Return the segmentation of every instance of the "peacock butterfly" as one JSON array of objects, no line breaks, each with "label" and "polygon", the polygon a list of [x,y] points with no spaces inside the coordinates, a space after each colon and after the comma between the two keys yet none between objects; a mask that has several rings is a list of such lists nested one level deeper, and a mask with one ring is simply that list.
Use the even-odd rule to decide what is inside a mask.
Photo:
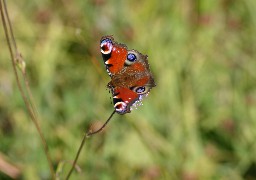
[{"label": "peacock butterfly", "polygon": [[136,50],[128,50],[126,45],[115,42],[113,36],[103,36],[100,42],[100,47],[104,63],[107,71],[111,79],[107,86],[111,91],[113,98],[113,102],[115,110],[118,114],[123,114],[131,112],[132,107],[136,107],[142,104],[141,102],[143,98],[148,95],[152,87],[156,86],[148,64],[148,56],[142,54]]}]

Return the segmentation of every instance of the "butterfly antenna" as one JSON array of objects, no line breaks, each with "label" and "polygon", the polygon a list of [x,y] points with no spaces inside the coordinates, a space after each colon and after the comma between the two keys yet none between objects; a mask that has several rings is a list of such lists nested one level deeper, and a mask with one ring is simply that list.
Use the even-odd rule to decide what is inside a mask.
[{"label": "butterfly antenna", "polygon": [[109,118],[107,120],[98,130],[94,131],[89,130],[89,132],[87,132],[86,136],[89,137],[102,131],[108,123],[112,118],[112,117],[115,113],[117,111],[114,110],[111,114]]}]

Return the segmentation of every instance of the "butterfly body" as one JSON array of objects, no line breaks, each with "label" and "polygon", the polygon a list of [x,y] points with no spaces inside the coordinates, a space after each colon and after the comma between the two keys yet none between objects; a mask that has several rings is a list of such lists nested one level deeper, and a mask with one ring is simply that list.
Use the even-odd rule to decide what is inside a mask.
[{"label": "butterfly body", "polygon": [[148,60],[148,56],[144,55],[139,52],[135,50],[128,50],[126,45],[115,42],[113,36],[104,36],[101,40],[100,46],[103,59],[108,73],[112,80],[108,84],[108,88],[111,90],[113,98],[114,107],[116,112],[120,114],[130,113],[132,107],[136,107],[141,104],[143,97],[147,96],[152,87],[156,86],[152,75],[149,68]]}]

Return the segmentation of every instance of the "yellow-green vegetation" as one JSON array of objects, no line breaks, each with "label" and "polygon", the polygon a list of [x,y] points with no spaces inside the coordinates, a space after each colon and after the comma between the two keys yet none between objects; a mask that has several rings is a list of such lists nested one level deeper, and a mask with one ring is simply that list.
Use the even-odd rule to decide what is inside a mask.
[{"label": "yellow-green vegetation", "polygon": [[[144,105],[128,114],[122,115],[115,114],[105,131],[90,138],[86,142],[78,162],[81,172],[74,172],[70,179],[98,179],[102,180],[123,179],[162,179],[205,180],[256,179],[256,29],[256,1],[252,0],[181,0],[141,0],[119,1],[109,0],[63,0],[59,1],[43,0],[25,0],[21,1],[7,1],[10,17],[18,47],[26,62],[27,74],[39,117],[39,122],[46,139],[55,169],[62,160],[66,162],[60,174],[61,179],[66,176],[85,132],[93,122],[104,122],[114,109],[106,85],[110,80],[102,61],[99,49],[99,39],[105,35],[113,35],[116,41],[124,43],[131,49],[136,49],[149,56],[149,62],[157,85],[143,102]],[[0,157],[18,168],[23,179],[50,179],[50,172],[40,139],[35,127],[29,117],[16,84],[3,29],[1,24],[0,34]],[[11,179],[7,175],[1,172],[0,179]]]}]

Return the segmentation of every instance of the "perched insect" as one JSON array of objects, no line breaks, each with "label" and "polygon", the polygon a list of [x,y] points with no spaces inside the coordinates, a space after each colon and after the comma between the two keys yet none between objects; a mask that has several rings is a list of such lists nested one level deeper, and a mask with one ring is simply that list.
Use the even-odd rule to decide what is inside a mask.
[{"label": "perched insect", "polygon": [[150,70],[148,60],[148,56],[142,54],[136,50],[128,50],[126,45],[115,42],[113,36],[103,36],[100,42],[100,48],[105,66],[108,73],[112,80],[108,83],[107,87],[111,90],[113,98],[113,102],[115,110],[114,111],[109,118],[101,128],[95,132],[91,132],[91,135],[101,131],[106,125],[112,117],[115,112],[119,114],[123,114],[131,112],[132,108],[141,105],[142,98],[149,94],[149,92],[155,85],[154,79]]},{"label": "perched insect", "polygon": [[100,46],[103,59],[108,73],[111,78],[111,80],[108,84],[113,96],[113,100],[115,111],[120,114],[130,113],[132,107],[140,105],[140,103],[144,96],[147,96],[152,87],[156,86],[152,75],[149,68],[148,60],[148,56],[144,55],[139,52],[135,50],[128,50],[126,45],[115,42],[112,36],[104,36],[101,40]]}]

